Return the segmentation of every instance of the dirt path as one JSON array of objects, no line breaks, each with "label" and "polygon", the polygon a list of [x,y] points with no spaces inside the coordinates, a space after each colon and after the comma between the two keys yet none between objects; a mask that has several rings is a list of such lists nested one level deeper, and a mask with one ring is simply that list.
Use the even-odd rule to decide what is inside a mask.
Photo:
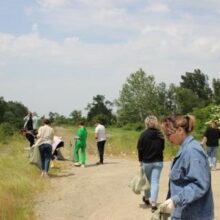
[{"label": "dirt path", "polygon": [[[36,213],[37,220],[138,220],[148,220],[151,216],[151,211],[145,207],[141,200],[141,195],[135,195],[128,186],[129,181],[137,172],[139,168],[137,162],[131,160],[107,158],[105,165],[95,166],[94,163],[95,159],[93,157],[93,161],[88,161],[88,166],[85,168],[81,168],[73,167],[70,162],[65,162],[67,165],[67,170],[58,175],[46,180],[51,187],[47,192],[40,194],[36,201],[35,213]],[[215,201],[215,210],[216,220],[220,220],[220,169],[212,173],[213,188]],[[161,202],[165,200],[167,190],[168,174],[170,163],[165,163],[160,183],[160,189],[158,202]]]}]

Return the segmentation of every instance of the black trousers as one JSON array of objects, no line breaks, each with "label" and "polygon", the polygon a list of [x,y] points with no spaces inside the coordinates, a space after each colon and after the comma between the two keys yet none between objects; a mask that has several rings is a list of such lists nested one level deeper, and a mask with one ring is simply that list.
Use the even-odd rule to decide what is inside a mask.
[{"label": "black trousers", "polygon": [[98,162],[103,163],[104,157],[104,152],[105,142],[107,141],[101,141],[97,142],[97,144],[99,156],[100,161]]}]

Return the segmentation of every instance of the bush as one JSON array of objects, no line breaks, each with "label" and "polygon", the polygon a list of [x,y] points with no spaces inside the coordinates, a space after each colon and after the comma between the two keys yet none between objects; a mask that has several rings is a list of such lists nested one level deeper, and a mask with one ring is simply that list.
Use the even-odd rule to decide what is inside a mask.
[{"label": "bush", "polygon": [[14,134],[16,130],[14,126],[8,123],[4,123],[0,124],[0,137],[1,139],[6,137],[10,137],[10,136],[14,135]]}]

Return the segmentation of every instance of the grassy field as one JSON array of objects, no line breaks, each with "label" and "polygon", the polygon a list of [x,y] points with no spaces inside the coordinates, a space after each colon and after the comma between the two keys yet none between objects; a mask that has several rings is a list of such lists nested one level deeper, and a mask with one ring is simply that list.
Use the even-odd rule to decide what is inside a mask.
[{"label": "grassy field", "polygon": [[26,141],[21,136],[15,136],[6,141],[4,139],[0,144],[0,220],[27,220],[34,219],[33,206],[33,200],[34,195],[43,189],[45,184],[39,177],[39,171],[33,166],[28,163],[27,157],[27,153],[25,149],[27,145]]}]

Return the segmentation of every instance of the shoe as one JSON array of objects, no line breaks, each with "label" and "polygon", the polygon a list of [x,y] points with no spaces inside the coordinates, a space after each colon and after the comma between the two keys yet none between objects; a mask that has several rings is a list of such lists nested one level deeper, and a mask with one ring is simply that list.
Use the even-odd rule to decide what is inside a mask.
[{"label": "shoe", "polygon": [[158,209],[157,206],[151,206],[151,212],[153,213]]},{"label": "shoe", "polygon": [[96,165],[100,165],[102,163],[98,162],[97,161]]},{"label": "shoe", "polygon": [[74,166],[80,166],[82,165],[78,162],[76,162],[75,161]]},{"label": "shoe", "polygon": [[142,199],[144,203],[148,206],[150,206],[151,205],[149,199],[146,199],[144,195],[142,198]]},{"label": "shoe", "polygon": [[84,168],[87,166],[84,164],[82,164],[81,167]]}]

